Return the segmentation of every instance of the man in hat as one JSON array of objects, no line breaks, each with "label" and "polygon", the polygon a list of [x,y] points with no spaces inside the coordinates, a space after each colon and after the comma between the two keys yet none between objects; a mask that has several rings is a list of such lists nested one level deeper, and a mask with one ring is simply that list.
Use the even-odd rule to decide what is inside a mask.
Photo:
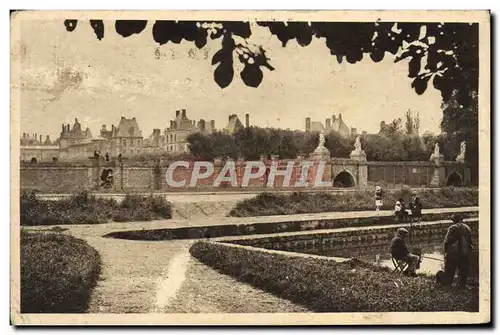
[{"label": "man in hat", "polygon": [[400,261],[404,261],[408,264],[408,268],[404,273],[410,276],[417,276],[416,271],[417,266],[420,262],[420,257],[411,253],[410,252],[405,240],[408,235],[408,230],[404,228],[399,228],[396,233],[396,236],[392,239],[390,249],[391,255],[395,260]]},{"label": "man in hat", "polygon": [[470,227],[463,222],[461,214],[454,214],[452,218],[453,224],[448,229],[444,243],[444,258],[445,262],[444,269],[444,274],[442,283],[446,285],[451,285],[455,275],[457,268],[459,272],[459,286],[464,287],[466,286],[472,248],[472,236]]}]

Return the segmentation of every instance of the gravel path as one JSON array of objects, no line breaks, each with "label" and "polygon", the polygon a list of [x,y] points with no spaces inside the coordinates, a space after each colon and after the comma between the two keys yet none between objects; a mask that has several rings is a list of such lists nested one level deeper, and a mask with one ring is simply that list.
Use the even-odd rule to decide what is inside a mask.
[{"label": "gravel path", "polygon": [[280,298],[244,283],[239,282],[229,276],[222,274],[193,258],[191,258],[187,275],[183,285],[178,293],[177,298],[162,310],[167,313],[295,313],[304,313],[309,311],[305,308],[295,304],[290,301]]},{"label": "gravel path", "polygon": [[221,274],[215,270],[199,262],[189,254],[189,248],[193,241],[183,240],[161,241],[134,241],[100,237],[112,230],[110,226],[104,225],[93,226],[73,226],[66,232],[85,240],[100,253],[103,265],[100,279],[94,291],[88,313],[231,313],[304,312],[308,310],[287,300],[282,299],[253,287],[245,283],[238,282],[229,276]]}]

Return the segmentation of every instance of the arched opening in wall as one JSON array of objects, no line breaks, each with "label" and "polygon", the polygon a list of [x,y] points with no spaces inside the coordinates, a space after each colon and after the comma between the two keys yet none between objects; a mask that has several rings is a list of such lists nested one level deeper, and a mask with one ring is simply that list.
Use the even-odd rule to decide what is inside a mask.
[{"label": "arched opening in wall", "polygon": [[31,159],[31,163],[32,163],[36,164],[37,162],[37,158],[36,157],[32,157]]},{"label": "arched opening in wall", "polygon": [[345,188],[354,187],[355,185],[355,181],[353,177],[350,173],[346,171],[342,171],[336,176],[333,182],[333,186],[336,187],[340,187]]},{"label": "arched opening in wall", "polygon": [[446,184],[448,186],[453,186],[457,187],[462,186],[462,178],[458,173],[454,172],[447,177]]}]

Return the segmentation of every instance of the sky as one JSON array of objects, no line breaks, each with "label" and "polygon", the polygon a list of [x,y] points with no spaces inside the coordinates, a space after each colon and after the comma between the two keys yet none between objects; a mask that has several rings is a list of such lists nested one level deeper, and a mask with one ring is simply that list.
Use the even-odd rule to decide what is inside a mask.
[{"label": "sky", "polygon": [[407,60],[394,64],[392,55],[387,54],[383,61],[375,63],[366,54],[361,62],[354,64],[343,62],[339,65],[335,57],[331,56],[324,40],[314,38],[309,46],[301,47],[292,39],[284,49],[279,40],[263,27],[254,27],[249,41],[263,47],[276,71],[263,70],[264,77],[260,87],[254,88],[245,86],[238,75],[242,68],[235,58],[235,77],[229,87],[221,89],[213,79],[212,55],[220,48],[220,40],[211,41],[200,51],[191,43],[184,41],[178,45],[170,43],[160,46],[152,39],[152,21],[141,34],[123,38],[114,31],[114,21],[105,21],[105,36],[99,41],[88,23],[80,20],[74,32],[68,32],[61,20],[39,21],[29,20],[21,24],[21,132],[48,134],[53,139],[58,138],[62,123],[73,124],[75,117],[97,137],[102,125],[117,125],[121,116],[136,117],[144,137],[149,136],[154,128],[166,129],[175,115],[175,110],[185,108],[190,119],[215,120],[217,129],[227,125],[228,114],[236,113],[243,122],[245,113],[249,113],[251,125],[298,129],[304,129],[306,117],[323,122],[333,114],[341,113],[346,124],[361,131],[378,132],[381,121],[389,122],[395,118],[403,118],[407,109],[420,114],[421,124],[420,132],[430,131],[438,134],[442,114],[440,93],[431,86],[421,97],[415,93],[407,76]]}]

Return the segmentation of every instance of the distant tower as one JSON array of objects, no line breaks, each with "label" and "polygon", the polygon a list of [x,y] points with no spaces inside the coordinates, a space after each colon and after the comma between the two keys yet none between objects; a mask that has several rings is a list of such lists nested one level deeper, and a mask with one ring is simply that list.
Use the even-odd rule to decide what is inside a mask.
[{"label": "distant tower", "polygon": [[245,114],[245,127],[248,128],[249,128],[249,114],[247,114],[249,113]]},{"label": "distant tower", "polygon": [[325,126],[327,131],[329,131],[331,128],[331,119],[327,118],[325,121]]},{"label": "distant tower", "polygon": [[311,130],[311,118],[309,117],[308,116],[305,120],[305,128],[306,132],[310,132]]}]

